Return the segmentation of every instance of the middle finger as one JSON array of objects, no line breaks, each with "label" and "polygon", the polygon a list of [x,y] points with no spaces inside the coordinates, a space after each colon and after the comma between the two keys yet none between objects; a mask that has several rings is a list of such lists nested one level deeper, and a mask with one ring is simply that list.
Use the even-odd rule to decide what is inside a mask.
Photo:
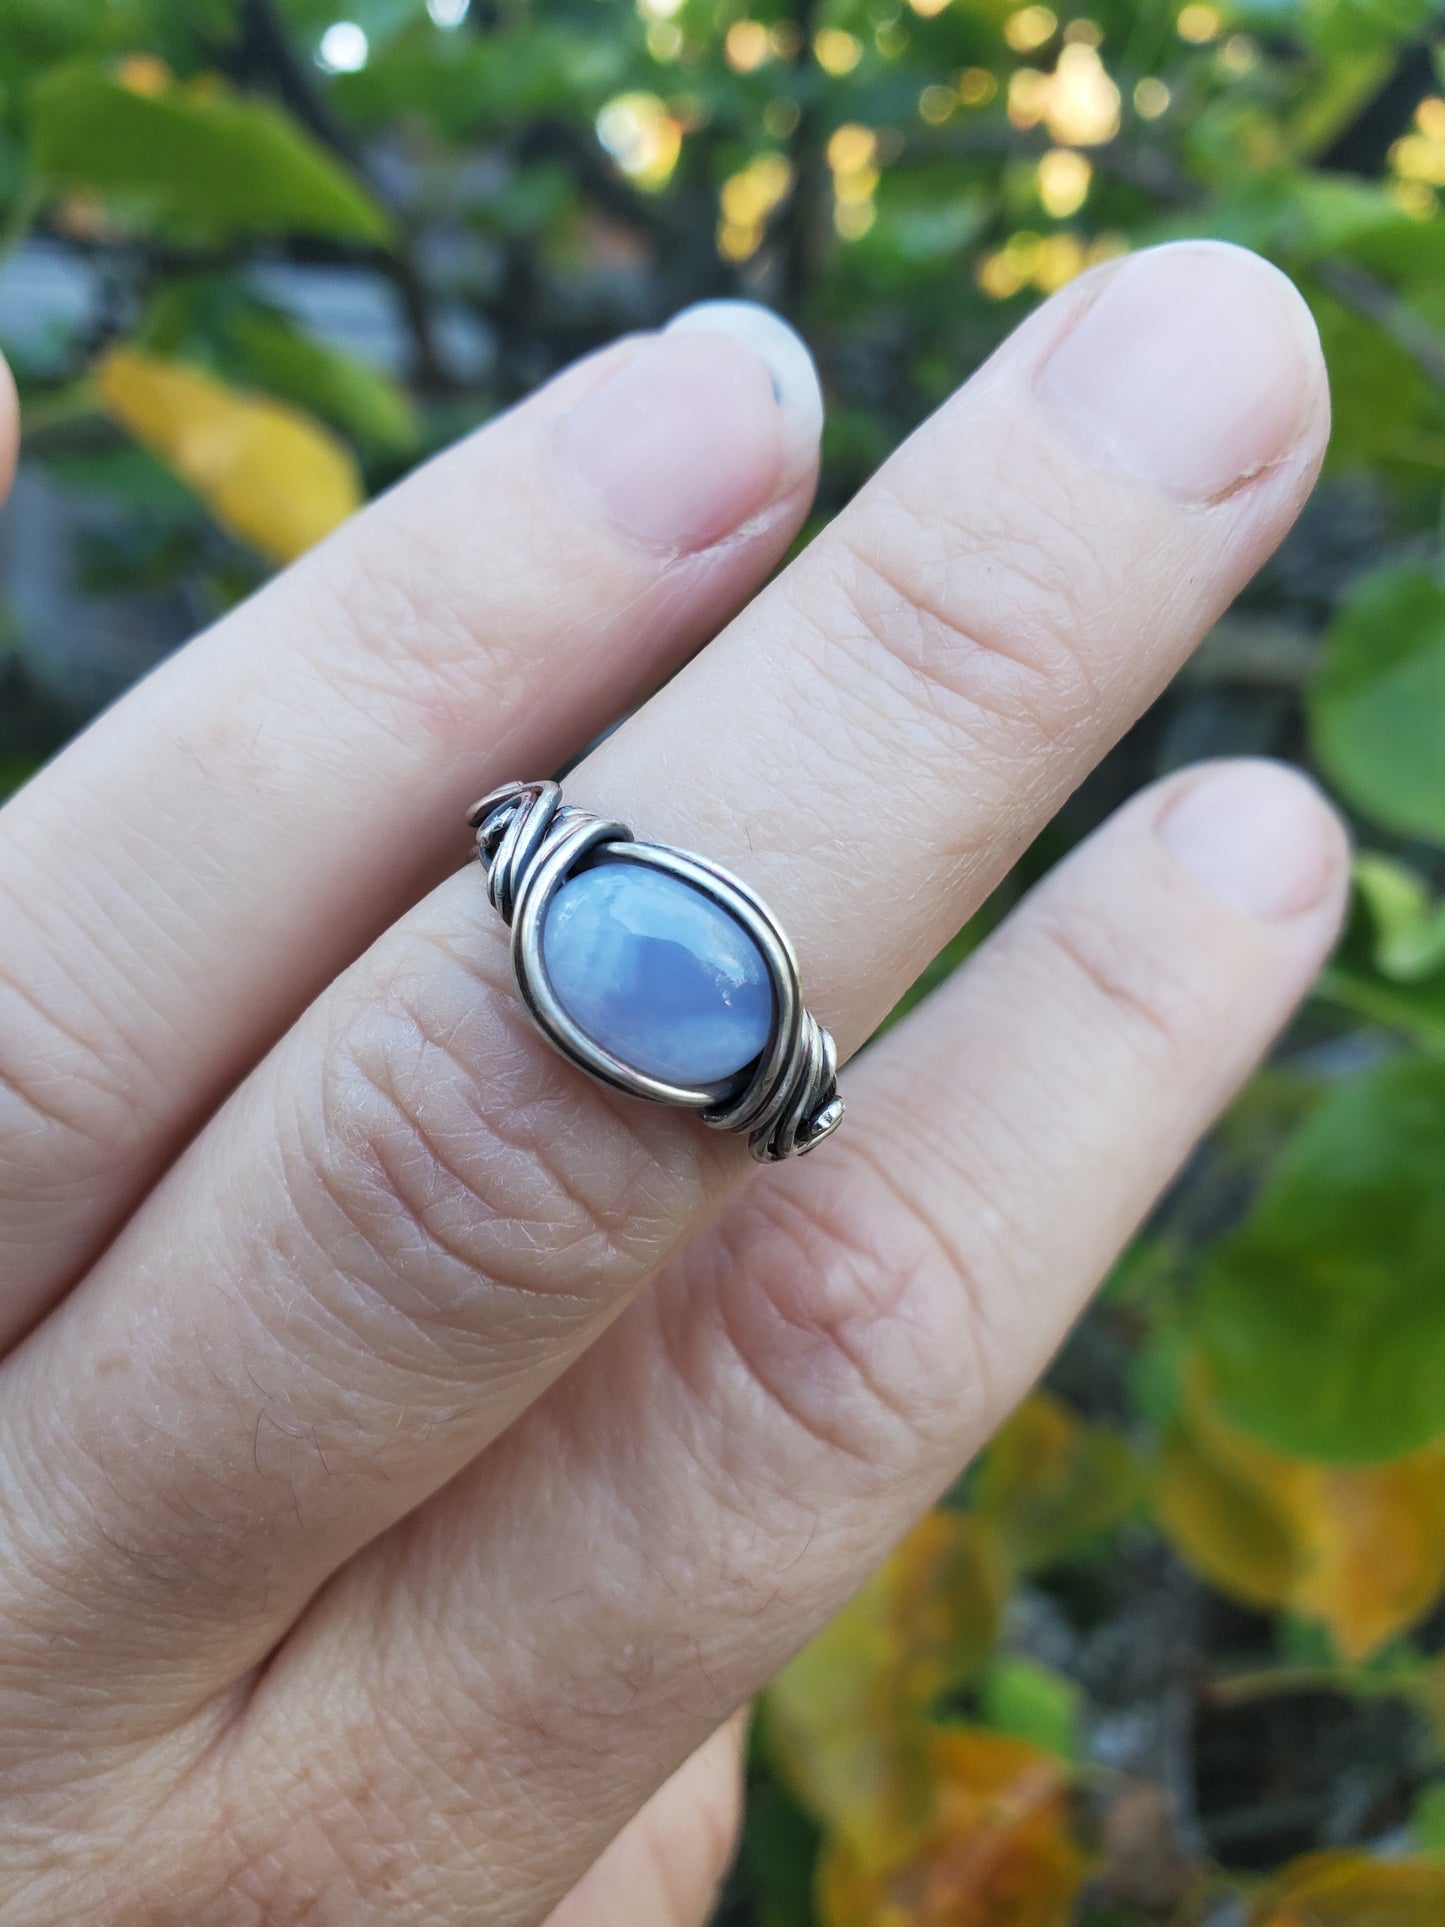
[{"label": "middle finger", "polygon": [[[181,1697],[258,1659],[327,1572],[470,1460],[593,1338],[746,1169],[738,1145],[707,1138],[688,1120],[610,1096],[552,1058],[517,1010],[499,928],[474,877],[452,880],[338,983],[206,1132],[77,1295],[5,1370],[0,1468],[24,1464],[34,1502],[12,1518],[3,1611],[62,1630],[85,1678],[169,1676]],[[1289,525],[1311,483],[1326,431],[1323,375],[1308,313],[1281,276],[1235,250],[1187,245],[1129,261],[1056,299],[894,459],[835,526],[686,673],[578,770],[575,797],[736,867],[776,906],[797,941],[811,1003],[852,1049],[1103,748],[1125,727]]]}]

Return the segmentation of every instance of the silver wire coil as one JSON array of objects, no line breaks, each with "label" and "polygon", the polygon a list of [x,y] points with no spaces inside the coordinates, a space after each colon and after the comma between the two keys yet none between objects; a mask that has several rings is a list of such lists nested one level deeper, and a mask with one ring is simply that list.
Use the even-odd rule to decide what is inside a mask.
[{"label": "silver wire coil", "polygon": [[[758,1162],[775,1162],[810,1151],[841,1124],[845,1108],[837,1093],[837,1059],[833,1039],[804,1006],[796,960],[781,926],[749,888],[714,864],[672,846],[637,841],[626,824],[601,818],[564,802],[557,782],[508,783],[488,794],[468,812],[491,902],[511,929],[511,958],[519,995],[541,1030],[565,1057],[604,1082],[633,1096],[694,1109],[712,1129],[747,1134],[752,1155]],[[547,905],[570,873],[600,853],[664,870],[704,893],[741,923],[756,943],[772,980],[773,1014],[769,1037],[757,1060],[722,1085],[692,1087],[670,1083],[626,1065],[578,1028],[554,995],[542,959],[541,931]]]}]

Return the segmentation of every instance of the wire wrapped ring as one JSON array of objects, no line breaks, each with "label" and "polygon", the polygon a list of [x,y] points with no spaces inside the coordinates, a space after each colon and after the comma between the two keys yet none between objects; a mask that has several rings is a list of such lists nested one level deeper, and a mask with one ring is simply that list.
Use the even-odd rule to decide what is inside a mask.
[{"label": "wire wrapped ring", "polygon": [[[837,1063],[833,1039],[804,1006],[796,960],[781,926],[751,890],[720,868],[687,851],[635,839],[627,824],[603,819],[565,802],[557,782],[508,783],[482,798],[468,813],[491,902],[511,928],[510,953],[519,996],[544,1035],[568,1059],[604,1083],[636,1097],[694,1109],[712,1129],[748,1134],[751,1153],[758,1162],[775,1162],[812,1149],[839,1126],[845,1111],[836,1089]],[[716,1084],[676,1084],[626,1062],[581,1028],[562,1002],[548,975],[543,942],[547,911],[565,882],[602,862],[639,865],[689,886],[734,920],[756,947],[771,983],[772,1018],[762,1050],[740,1070]]]}]

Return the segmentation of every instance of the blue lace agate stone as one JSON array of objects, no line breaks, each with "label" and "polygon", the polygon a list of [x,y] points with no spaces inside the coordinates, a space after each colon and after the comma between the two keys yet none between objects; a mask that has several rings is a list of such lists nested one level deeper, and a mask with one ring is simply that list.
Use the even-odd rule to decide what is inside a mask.
[{"label": "blue lace agate stone", "polygon": [[542,961],[553,992],[571,1019],[589,1038],[632,1068],[680,1086],[719,1084],[750,1064],[766,1046],[773,1019],[773,989],[764,958],[752,936],[732,915],[692,885],[644,863],[606,860],[567,879],[547,907],[541,933]]}]

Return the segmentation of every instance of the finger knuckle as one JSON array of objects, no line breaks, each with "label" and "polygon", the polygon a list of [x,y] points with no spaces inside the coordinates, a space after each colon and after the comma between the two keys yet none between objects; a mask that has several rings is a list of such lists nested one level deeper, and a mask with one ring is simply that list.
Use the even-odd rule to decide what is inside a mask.
[{"label": "finger knuckle", "polygon": [[454,549],[441,550],[441,536],[420,516],[405,529],[404,539],[386,522],[346,541],[345,566],[330,570],[314,586],[314,626],[324,645],[315,653],[330,702],[341,701],[357,711],[372,729],[389,730],[405,742],[413,742],[418,724],[447,743],[467,729],[483,691],[494,710],[519,700],[536,666],[523,652],[508,647],[513,624],[492,618],[498,582],[482,583],[458,569]]},{"label": "finger knuckle", "polygon": [[66,970],[52,968],[35,981],[18,969],[0,969],[0,1009],[8,1007],[14,1019],[0,1026],[0,1116],[5,1117],[4,1156],[0,1163],[0,1184],[23,1196],[51,1190],[70,1166],[61,1148],[67,1142],[85,1152],[88,1171],[95,1152],[125,1141],[152,1090],[143,1064],[120,1036],[102,1034],[102,1026],[61,1009],[62,997],[74,987]]},{"label": "finger knuckle", "polygon": [[1005,472],[987,503],[971,501],[968,525],[936,502],[923,509],[896,491],[880,488],[856,520],[840,522],[831,554],[830,586],[837,611],[829,629],[842,652],[871,681],[875,705],[879,681],[897,691],[917,718],[952,740],[1001,727],[1020,733],[1027,747],[1060,739],[1093,705],[1098,694],[1089,645],[1093,608],[1116,599],[1115,586],[1103,579],[1104,564],[1083,549],[1063,503],[1041,515],[1037,486],[1025,503]]},{"label": "finger knuckle", "polygon": [[626,1120],[607,1105],[563,1086],[563,1075],[475,960],[444,948],[396,976],[384,992],[340,1010],[329,1024],[317,1083],[301,1096],[289,1131],[292,1201],[321,1249],[338,1255],[333,1273],[351,1322],[360,1297],[411,1345],[419,1332],[430,1340],[495,1342],[498,1300],[507,1297],[525,1308],[524,1331],[593,1312],[659,1229],[655,1163]]},{"label": "finger knuckle", "polygon": [[1041,902],[1036,926],[1048,979],[1079,1006],[1080,1035],[1099,1035],[1101,1019],[1108,1035],[1121,1043],[1134,1058],[1164,1069],[1187,1058],[1203,1014],[1198,992],[1190,988],[1188,975],[1152,953],[1115,917],[1076,900],[1056,909]]},{"label": "finger knuckle", "polygon": [[784,1417],[804,1455],[820,1450],[868,1486],[891,1481],[955,1453],[971,1411],[987,1403],[985,1347],[970,1309],[977,1299],[965,1256],[922,1212],[896,1195],[865,1152],[835,1156],[828,1182],[759,1192],[741,1235],[716,1240],[711,1301],[727,1341],[722,1353],[744,1377],[743,1398]]}]

